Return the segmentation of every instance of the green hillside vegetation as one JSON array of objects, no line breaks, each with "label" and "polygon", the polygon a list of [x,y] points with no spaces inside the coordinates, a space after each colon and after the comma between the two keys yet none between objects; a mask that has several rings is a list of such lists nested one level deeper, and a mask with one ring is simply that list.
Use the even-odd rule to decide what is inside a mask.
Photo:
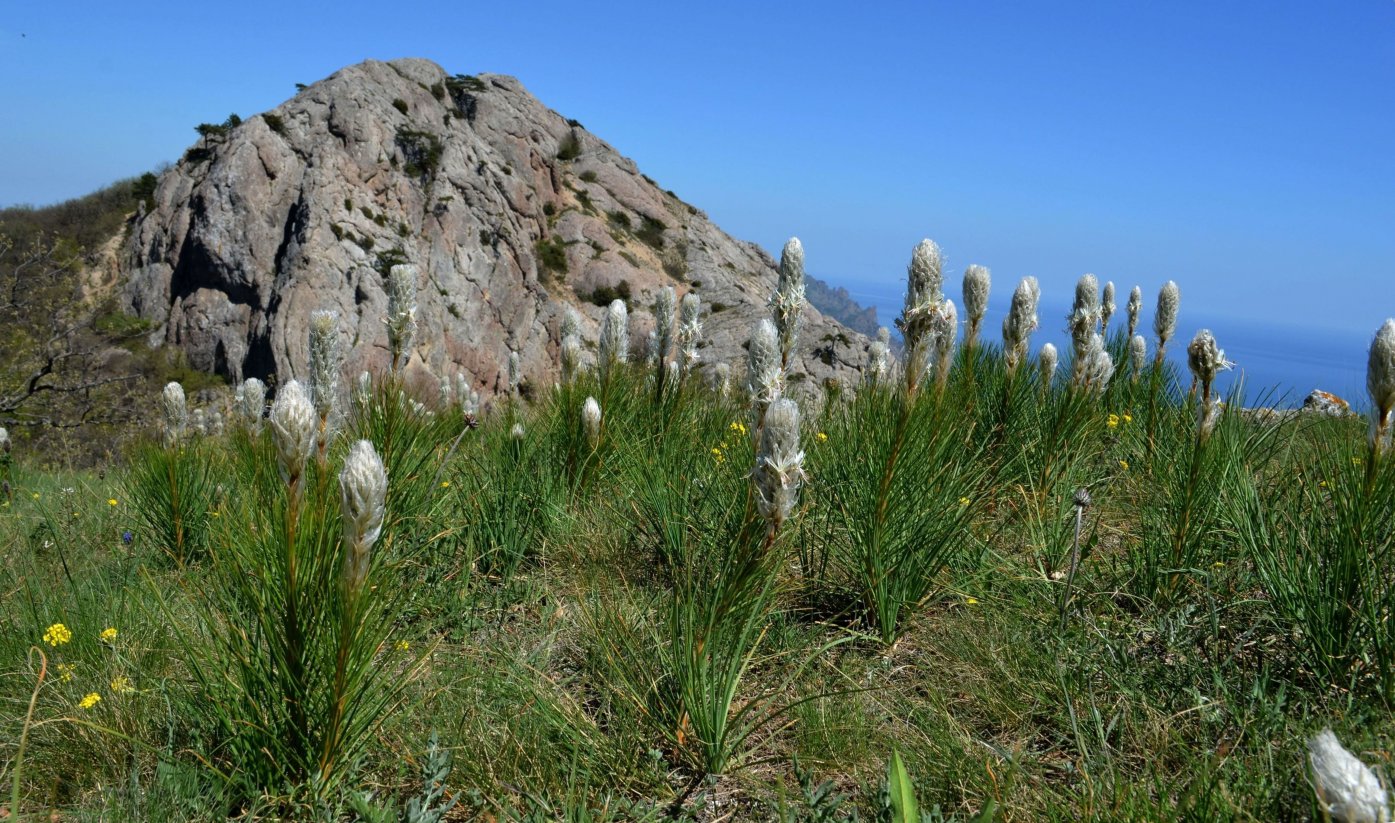
[{"label": "green hillside vegetation", "polygon": [[[51,473],[16,448],[0,518],[0,693],[4,779],[21,811],[75,819],[538,820],[999,820],[1322,819],[1305,764],[1307,740],[1327,725],[1366,763],[1389,760],[1395,687],[1395,641],[1386,624],[1395,600],[1395,466],[1386,431],[1354,417],[1254,415],[1216,397],[1212,382],[1225,357],[1202,333],[1189,345],[1194,381],[1134,350],[1120,322],[1102,336],[1097,287],[1083,280],[1072,322],[1083,352],[1056,369],[1021,357],[1036,320],[1031,287],[1019,286],[1007,351],[990,341],[950,349],[922,332],[943,317],[937,262],[918,252],[905,315],[906,361],[869,367],[864,384],[799,406],[780,395],[781,365],[801,292],[793,266],[784,267],[771,326],[753,334],[750,391],[708,385],[680,354],[677,365],[624,363],[623,326],[603,330],[596,369],[577,369],[570,346],[559,386],[504,394],[483,410],[469,391],[414,398],[392,374],[350,381],[322,345],[309,390],[283,385],[267,420],[255,386],[244,387],[225,435],[199,435],[182,392],[164,395],[164,438],[139,447],[123,471]],[[1378,415],[1395,401],[1395,324],[1390,324],[1388,371],[1372,356]],[[411,339],[406,286],[390,307],[393,340]]]},{"label": "green hillside vegetation", "polygon": [[51,465],[90,465],[116,456],[136,431],[130,424],[141,417],[146,399],[168,380],[182,380],[193,390],[222,382],[189,369],[178,351],[151,349],[146,342],[149,325],[122,312],[113,284],[88,276],[103,264],[102,246],[123,234],[128,220],[143,202],[149,207],[157,178],[149,173],[110,185],[83,197],[40,209],[24,206],[0,209],[0,339],[6,354],[0,362],[0,422],[27,451]]}]

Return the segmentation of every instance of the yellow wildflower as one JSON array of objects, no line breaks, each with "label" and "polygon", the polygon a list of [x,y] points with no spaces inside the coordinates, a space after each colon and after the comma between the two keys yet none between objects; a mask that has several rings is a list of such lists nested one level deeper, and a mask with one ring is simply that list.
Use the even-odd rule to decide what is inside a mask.
[{"label": "yellow wildflower", "polygon": [[118,500],[114,498],[109,498],[107,502],[109,506],[114,507],[118,505]]},{"label": "yellow wildflower", "polygon": [[971,502],[968,497],[959,497],[959,503],[961,507],[965,507],[969,506]]},{"label": "yellow wildflower", "polygon": [[440,483],[440,487],[444,489],[450,487],[450,480],[445,480]]},{"label": "yellow wildflower", "polygon": [[1114,429],[1118,427],[1121,418],[1116,414],[1112,413],[1108,415],[1107,422],[1107,427],[1110,429]]},{"label": "yellow wildflower", "polygon": [[1221,561],[1217,561],[1212,564],[1214,568],[1223,568],[1225,565],[1225,563]]},{"label": "yellow wildflower", "polygon": [[828,435],[823,432],[819,432],[815,435],[815,439],[819,442],[826,442],[828,439]]},{"label": "yellow wildflower", "polygon": [[212,510],[214,511],[210,511],[210,516],[216,518],[221,516],[220,512],[216,510]]},{"label": "yellow wildflower", "polygon": [[713,447],[710,451],[715,462],[719,464],[723,462],[725,458],[721,449],[717,447]]},{"label": "yellow wildflower", "polygon": [[1118,462],[1120,468],[1125,471],[1129,469],[1129,464],[1126,460],[1121,459]]},{"label": "yellow wildflower", "polygon": [[75,667],[73,664],[65,663],[58,663],[56,667],[61,682],[69,682],[72,680]]},{"label": "yellow wildflower", "polygon": [[1323,480],[1318,483],[1320,488],[1327,488],[1327,481]]},{"label": "yellow wildflower", "polygon": [[733,421],[729,427],[730,430],[741,435],[746,435],[748,431],[745,425],[739,421]]},{"label": "yellow wildflower", "polygon": [[1125,424],[1130,423],[1134,420],[1133,419],[1132,415],[1128,413],[1124,413],[1122,416],[1122,420]]},{"label": "yellow wildflower", "polygon": [[1362,460],[1360,457],[1352,456],[1351,461],[1354,466],[1358,466],[1362,465]]},{"label": "yellow wildflower", "polygon": [[40,499],[40,495],[37,491],[31,494],[32,498],[36,500]]},{"label": "yellow wildflower", "polygon": [[113,627],[107,627],[100,633],[99,638],[105,642],[113,642],[116,638],[119,632]]},{"label": "yellow wildflower", "polygon": [[50,645],[55,647],[67,643],[71,640],[71,631],[63,623],[56,623],[48,627],[42,639]]},{"label": "yellow wildflower", "polygon": [[97,693],[93,692],[86,695],[78,704],[81,709],[89,709],[96,705],[101,700],[101,696]]},{"label": "yellow wildflower", "polygon": [[976,598],[972,597],[965,597],[965,605],[975,605],[979,602]]},{"label": "yellow wildflower", "polygon": [[130,680],[125,676],[117,676],[111,680],[110,687],[113,694],[124,694],[133,692],[134,688]]},{"label": "yellow wildflower", "polygon": [[407,640],[403,639],[396,642],[396,648],[400,651],[409,651],[411,647],[411,643]]}]

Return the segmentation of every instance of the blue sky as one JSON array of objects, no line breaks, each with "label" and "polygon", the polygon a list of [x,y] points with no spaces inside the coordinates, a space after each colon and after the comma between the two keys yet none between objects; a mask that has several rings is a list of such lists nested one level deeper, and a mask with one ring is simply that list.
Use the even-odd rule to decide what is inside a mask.
[{"label": "blue sky", "polygon": [[1168,277],[1183,286],[1183,329],[1190,308],[1207,318],[1279,319],[1296,326],[1370,333],[1395,310],[1395,2],[943,3],[495,3],[444,4],[326,3],[12,3],[0,11],[0,204],[55,202],[177,158],[195,138],[194,124],[269,109],[307,83],[363,58],[428,57],[452,72],[514,74],[549,106],[582,122],[731,233],[776,251],[790,234],[802,237],[811,272],[868,296],[898,293],[910,250],[920,237],[934,237],[946,251],[952,283],[969,262],[989,265],[1001,300],[1020,276],[1036,275],[1047,293],[1066,301],[1075,278],[1087,271],[1153,295]]}]

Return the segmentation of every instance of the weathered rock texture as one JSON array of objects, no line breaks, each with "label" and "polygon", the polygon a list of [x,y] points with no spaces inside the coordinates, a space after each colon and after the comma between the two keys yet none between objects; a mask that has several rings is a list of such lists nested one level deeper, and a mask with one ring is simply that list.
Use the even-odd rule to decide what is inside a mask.
[{"label": "weathered rock texture", "polygon": [[[307,369],[307,320],[316,308],[338,310],[350,371],[387,367],[384,277],[392,261],[420,266],[418,332],[407,372],[418,380],[462,371],[486,392],[504,385],[509,349],[520,351],[524,374],[534,384],[550,384],[556,373],[559,321],[567,304],[579,307],[592,342],[604,303],[614,294],[630,295],[633,342],[645,344],[654,294],[664,285],[697,290],[705,302],[703,363],[735,362],[776,281],[775,264],[763,250],[722,233],[702,212],[663,190],[605,142],[540,103],[515,79],[503,76],[452,77],[429,60],[407,59],[354,65],[306,88],[282,105],[195,145],[160,181],[154,209],[136,219],[122,255],[128,308],[157,324],[156,339],[183,348],[193,366],[237,379],[305,377]],[[864,362],[867,339],[811,308],[806,313],[794,381],[818,384],[829,378],[850,379],[853,367]]]}]

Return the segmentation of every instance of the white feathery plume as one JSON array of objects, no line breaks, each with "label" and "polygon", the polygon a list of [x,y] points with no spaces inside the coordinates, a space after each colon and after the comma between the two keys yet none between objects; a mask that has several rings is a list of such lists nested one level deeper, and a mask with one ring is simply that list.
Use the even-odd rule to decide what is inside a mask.
[{"label": "white feathery plume", "polygon": [[289,482],[294,485],[303,472],[305,464],[315,447],[316,413],[300,382],[291,380],[279,388],[269,414],[269,421],[280,461]]},{"label": "white feathery plume", "polygon": [[804,454],[800,449],[799,410],[796,402],[782,397],[769,406],[762,429],[753,477],[759,511],[769,524],[773,533],[789,516],[797,500],[799,489],[804,477],[802,465]]},{"label": "white feathery plume", "polygon": [[776,288],[770,299],[769,305],[772,311],[772,318],[778,331],[780,348],[781,368],[788,368],[795,348],[805,302],[804,250],[798,238],[789,238],[782,251]]},{"label": "white feathery plume", "polygon": [[1129,348],[1131,372],[1131,379],[1135,384],[1141,375],[1145,365],[1147,350],[1146,339],[1141,335],[1134,335],[1130,340]]},{"label": "white feathery plume", "polygon": [[1127,336],[1131,338],[1135,335],[1139,320],[1142,307],[1142,293],[1140,287],[1134,286],[1130,293],[1126,308],[1128,321],[1128,331]]},{"label": "white feathery plume", "polygon": [[1035,277],[1028,276],[1021,280],[1014,292],[1008,314],[1003,322],[1004,354],[1008,373],[1013,374],[1027,355],[1031,334],[1038,328],[1037,308],[1040,296],[1040,288]]},{"label": "white feathery plume", "polygon": [[903,335],[905,347],[904,362],[906,387],[909,394],[914,394],[930,363],[930,357],[936,346],[934,338],[937,325],[941,321],[942,304],[942,274],[943,258],[939,248],[932,240],[924,239],[915,247],[907,273],[907,284],[902,315],[896,322]]},{"label": "white feathery plume", "polygon": [[1374,771],[1344,747],[1330,729],[1325,729],[1308,741],[1308,756],[1313,787],[1322,808],[1331,819],[1345,823],[1384,823],[1390,819],[1387,793]]},{"label": "white feathery plume", "polygon": [[266,398],[267,390],[265,384],[257,378],[247,378],[236,390],[233,406],[239,421],[250,431],[255,434],[261,430],[266,410]]},{"label": "white feathery plume", "polygon": [[599,342],[599,360],[598,364],[601,382],[606,383],[615,364],[628,362],[629,344],[628,312],[624,300],[616,299],[610,303],[606,311],[602,325]]},{"label": "white feathery plume", "polygon": [[965,348],[972,348],[976,346],[981,329],[982,321],[986,313],[991,284],[991,274],[989,269],[980,265],[970,265],[965,272],[963,281],[962,294],[967,322]]},{"label": "white feathery plume", "polygon": [[591,448],[595,449],[599,442],[602,418],[602,412],[598,402],[594,397],[588,396],[583,405],[581,415],[584,433],[587,441]]},{"label": "white feathery plume", "polygon": [[699,360],[699,346],[702,337],[701,308],[700,298],[696,292],[690,292],[683,297],[680,306],[680,316],[677,334],[681,366],[680,375],[685,378],[696,366]]},{"label": "white feathery plume", "polygon": [[1059,358],[1057,348],[1050,342],[1044,344],[1039,354],[1039,380],[1043,391],[1047,391],[1051,388],[1058,365]]},{"label": "white feathery plume", "polygon": [[1109,281],[1104,284],[1102,295],[1100,308],[1101,316],[1101,334],[1107,336],[1109,322],[1116,310],[1115,295],[1115,287],[1113,281]]},{"label": "white feathery plume", "polygon": [[1371,440],[1372,446],[1378,452],[1388,444],[1395,429],[1395,376],[1395,319],[1387,319],[1374,336],[1369,350],[1368,361],[1367,388],[1372,403]]},{"label": "white feathery plume", "polygon": [[183,438],[188,427],[189,417],[185,393],[181,385],[177,382],[169,382],[163,389],[161,399],[165,436],[168,445],[173,445]]},{"label": "white feathery plume", "polygon": [[1180,289],[1174,281],[1168,280],[1160,290],[1157,307],[1154,319],[1154,329],[1158,339],[1158,343],[1155,358],[1156,362],[1160,364],[1164,361],[1166,343],[1175,335],[1180,299]]},{"label": "white feathery plume", "polygon": [[416,300],[418,268],[410,264],[398,264],[390,268],[386,283],[388,306],[386,320],[393,371],[398,372],[406,367],[416,329]]},{"label": "white feathery plume", "polygon": [[784,372],[781,367],[778,331],[770,319],[763,318],[759,322],[748,344],[747,390],[752,406],[752,437],[756,435],[769,406],[783,395]]},{"label": "white feathery plume", "polygon": [[571,382],[580,374],[582,352],[582,344],[580,338],[572,333],[562,339],[560,350],[560,361],[562,381],[565,385]]},{"label": "white feathery plume", "polygon": [[346,594],[352,599],[362,590],[367,579],[370,565],[370,549],[380,535],[385,515],[385,505],[388,477],[381,459],[369,440],[358,440],[350,449],[339,475],[341,510],[344,531],[345,553],[343,576]]}]

